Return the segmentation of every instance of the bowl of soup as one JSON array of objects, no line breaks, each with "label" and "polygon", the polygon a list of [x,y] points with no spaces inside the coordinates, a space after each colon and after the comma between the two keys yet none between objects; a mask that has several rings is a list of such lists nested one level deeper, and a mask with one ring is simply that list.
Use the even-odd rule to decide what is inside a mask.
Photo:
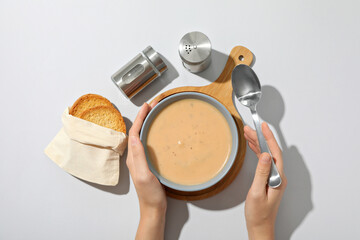
[{"label": "bowl of soup", "polygon": [[144,121],[140,134],[140,138],[144,146],[146,158],[150,169],[163,185],[176,190],[186,192],[200,191],[208,188],[214,185],[224,178],[234,163],[238,149],[238,131],[234,119],[227,109],[217,100],[205,94],[194,92],[184,92],[169,96],[158,103],[150,112]]}]

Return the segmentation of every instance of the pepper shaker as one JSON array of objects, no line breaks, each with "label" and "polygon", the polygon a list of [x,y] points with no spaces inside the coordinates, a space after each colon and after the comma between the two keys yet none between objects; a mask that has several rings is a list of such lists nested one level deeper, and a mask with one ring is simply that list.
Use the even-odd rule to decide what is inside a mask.
[{"label": "pepper shaker", "polygon": [[196,32],[190,32],[184,35],[180,41],[178,49],[180,57],[182,61],[184,67],[189,71],[193,73],[197,73],[202,71],[206,69],[209,65],[211,61],[211,43],[208,37],[204,34],[200,32],[194,31]]},{"label": "pepper shaker", "polygon": [[160,76],[168,68],[158,53],[149,45],[147,48],[137,55],[129,62],[114,74],[111,77],[112,80],[119,89],[126,97],[130,99],[134,96],[139,92],[151,82]]}]

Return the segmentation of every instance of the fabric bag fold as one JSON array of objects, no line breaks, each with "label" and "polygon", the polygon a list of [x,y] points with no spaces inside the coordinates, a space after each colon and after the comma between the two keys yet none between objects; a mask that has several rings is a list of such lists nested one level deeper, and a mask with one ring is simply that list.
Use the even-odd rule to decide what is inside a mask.
[{"label": "fabric bag fold", "polygon": [[98,184],[114,186],[118,184],[120,168],[119,161],[127,146],[127,137],[125,133],[119,132],[112,129],[106,128],[85,120],[73,116],[69,114],[69,107],[64,112],[62,116],[63,127],[45,149],[45,154],[60,167],[72,175],[81,179]]}]

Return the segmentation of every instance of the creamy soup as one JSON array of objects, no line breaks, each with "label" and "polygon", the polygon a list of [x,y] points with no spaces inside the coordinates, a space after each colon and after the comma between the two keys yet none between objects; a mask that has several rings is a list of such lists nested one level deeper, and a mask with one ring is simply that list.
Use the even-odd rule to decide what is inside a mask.
[{"label": "creamy soup", "polygon": [[219,173],[226,163],[231,151],[231,147],[232,137],[229,126],[225,118],[219,110],[210,104],[204,101],[195,99],[184,99],[175,102],[164,108],[154,119],[149,129],[147,140],[147,146],[150,159],[154,167],[159,173],[163,177],[175,183],[186,185],[194,185],[203,183],[213,178]]}]

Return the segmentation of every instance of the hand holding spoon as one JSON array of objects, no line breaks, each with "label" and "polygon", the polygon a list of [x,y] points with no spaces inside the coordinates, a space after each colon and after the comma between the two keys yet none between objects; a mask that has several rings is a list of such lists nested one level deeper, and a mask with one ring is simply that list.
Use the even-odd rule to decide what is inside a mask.
[{"label": "hand holding spoon", "polygon": [[[271,156],[271,153],[266,142],[262,133],[260,120],[256,110],[256,106],[259,101],[261,97],[261,86],[258,78],[252,68],[244,64],[240,64],[235,67],[232,73],[232,84],[235,95],[240,102],[242,104],[250,109],[253,119],[256,130],[261,152],[268,152]],[[281,178],[272,158],[272,163],[268,183],[269,187],[275,188],[281,185]]]}]

